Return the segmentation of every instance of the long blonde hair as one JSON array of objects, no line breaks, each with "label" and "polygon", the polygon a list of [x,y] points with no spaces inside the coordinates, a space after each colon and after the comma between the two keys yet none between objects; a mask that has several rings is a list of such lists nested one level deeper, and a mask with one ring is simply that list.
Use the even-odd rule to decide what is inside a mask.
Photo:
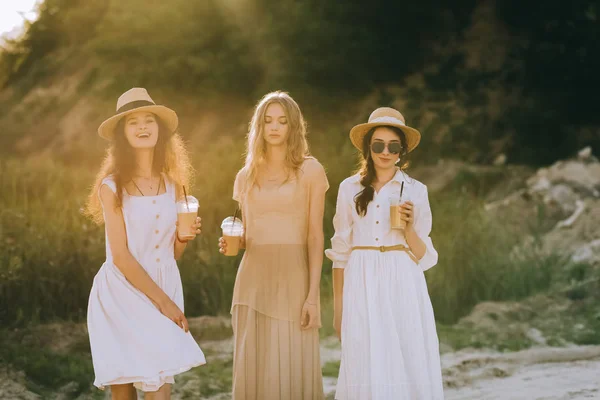
[{"label": "long blonde hair", "polygon": [[[123,198],[123,188],[132,178],[135,166],[135,155],[124,134],[124,117],[115,128],[115,138],[108,149],[99,171],[96,176],[95,182],[90,192],[84,213],[98,224],[102,224],[104,220],[102,205],[99,198],[99,192],[103,179],[112,175],[116,184],[117,207],[121,207]],[[180,135],[169,131],[165,124],[156,116],[159,127],[159,136],[154,151],[154,156],[152,169],[155,174],[164,173],[171,182],[175,184],[177,199],[183,195],[183,185],[189,190],[189,184],[192,178],[193,171],[185,145]]]},{"label": "long blonde hair", "polygon": [[288,122],[287,149],[285,161],[286,166],[292,173],[297,173],[305,159],[309,154],[308,142],[306,138],[307,128],[306,123],[299,107],[295,101],[288,93],[280,91],[275,91],[265,95],[257,104],[249,126],[249,131],[247,137],[245,164],[243,168],[245,171],[245,183],[244,194],[256,183],[259,166],[266,160],[266,142],[264,138],[264,122],[266,111],[269,105],[275,103],[280,104],[283,108]]}]

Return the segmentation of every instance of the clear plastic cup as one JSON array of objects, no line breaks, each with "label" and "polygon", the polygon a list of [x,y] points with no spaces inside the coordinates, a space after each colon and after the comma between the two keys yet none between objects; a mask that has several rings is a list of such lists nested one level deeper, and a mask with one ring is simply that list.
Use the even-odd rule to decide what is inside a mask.
[{"label": "clear plastic cup", "polygon": [[199,208],[199,201],[194,197],[189,195],[185,198],[183,198],[177,202],[178,235],[180,239],[185,240],[193,239],[196,235],[192,226],[195,224]]},{"label": "clear plastic cup", "polygon": [[241,239],[244,235],[244,231],[243,224],[240,218],[238,216],[234,221],[234,217],[228,217],[222,221],[221,227],[223,232],[223,238],[226,243],[226,250],[224,255],[229,256],[236,256],[239,252]]},{"label": "clear plastic cup", "polygon": [[401,199],[399,193],[393,195],[389,198],[390,210],[390,223],[391,229],[400,230],[404,230],[406,226],[406,220],[401,219],[401,215],[399,211],[401,209],[400,205],[405,201]]}]

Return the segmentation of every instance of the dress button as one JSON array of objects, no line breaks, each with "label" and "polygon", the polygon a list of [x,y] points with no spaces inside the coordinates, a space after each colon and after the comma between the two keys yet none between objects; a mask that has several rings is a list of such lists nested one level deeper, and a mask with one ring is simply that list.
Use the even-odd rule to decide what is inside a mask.
[{"label": "dress button", "polygon": [[376,224],[379,224],[379,221],[376,221]]},{"label": "dress button", "polygon": [[378,238],[375,238],[376,241],[378,241]]},{"label": "dress button", "polygon": [[154,200],[153,199],[152,204],[156,204],[156,200]]},{"label": "dress button", "polygon": [[157,219],[159,219],[160,214],[159,216],[157,213],[156,218]]},{"label": "dress button", "polygon": [[159,247],[159,245],[157,245],[156,244],[155,249],[158,249]]},{"label": "dress button", "polygon": [[159,230],[155,230],[155,233],[158,234],[159,232]]},{"label": "dress button", "polygon": [[160,258],[158,258],[157,257],[156,262],[160,262]]},{"label": "dress button", "polygon": [[378,205],[375,207],[380,208],[380,206]]}]

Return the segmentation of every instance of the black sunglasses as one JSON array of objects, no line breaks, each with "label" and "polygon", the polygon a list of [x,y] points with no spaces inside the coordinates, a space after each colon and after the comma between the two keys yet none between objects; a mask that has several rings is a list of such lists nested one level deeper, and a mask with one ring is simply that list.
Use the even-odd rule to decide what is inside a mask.
[{"label": "black sunglasses", "polygon": [[[397,142],[392,142],[387,144],[387,146],[389,153],[394,154],[400,154],[402,149],[401,143]],[[386,146],[386,143],[380,141],[376,141],[371,144],[371,149],[374,153],[379,154],[383,152]]]}]

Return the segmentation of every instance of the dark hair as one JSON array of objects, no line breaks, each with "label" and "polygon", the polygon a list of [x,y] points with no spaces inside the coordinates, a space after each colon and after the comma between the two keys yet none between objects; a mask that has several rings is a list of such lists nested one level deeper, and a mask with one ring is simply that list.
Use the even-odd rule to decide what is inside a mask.
[{"label": "dark hair", "polygon": [[[376,172],[373,159],[371,157],[370,145],[374,133],[376,129],[382,126],[378,126],[369,130],[363,139],[362,146],[362,160],[359,172],[360,176],[360,182],[364,189],[356,195],[354,199],[357,213],[361,216],[366,216],[368,204],[373,200],[375,191],[372,184],[376,177]],[[407,153],[407,141],[404,132],[399,128],[392,126],[383,126],[392,130],[399,137],[402,148],[398,165],[401,170],[408,168]]]}]

